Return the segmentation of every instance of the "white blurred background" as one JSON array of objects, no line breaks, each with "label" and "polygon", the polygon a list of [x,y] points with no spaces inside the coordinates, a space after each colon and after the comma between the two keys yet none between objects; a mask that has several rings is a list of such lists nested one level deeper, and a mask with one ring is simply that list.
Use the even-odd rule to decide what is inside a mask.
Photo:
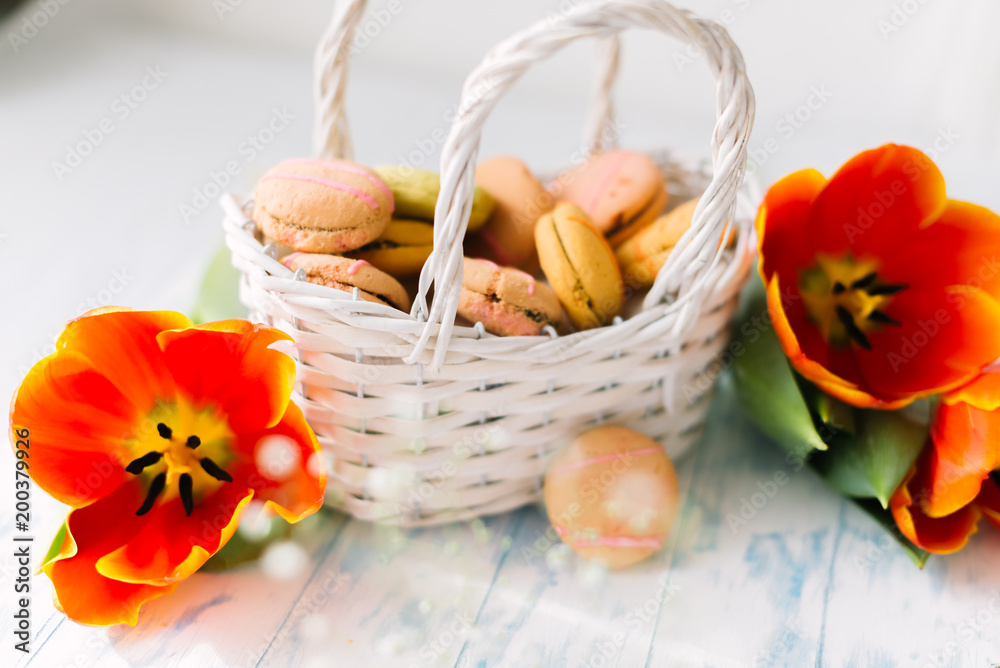
[{"label": "white blurred background", "polygon": [[[0,368],[0,393],[12,390],[23,371],[46,352],[61,323],[89,307],[107,302],[139,307],[189,309],[203,268],[221,240],[220,212],[214,200],[213,179],[233,161],[239,169],[227,187],[246,192],[274,161],[311,152],[312,52],[332,13],[333,0],[281,3],[252,0],[30,0],[0,23],[0,179],[5,210],[0,220],[0,307],[18,326],[4,328],[0,340],[8,359]],[[951,195],[1000,209],[1000,42],[994,37],[1000,10],[996,0],[690,0],[677,3],[726,25],[743,51],[759,105],[751,150],[758,177],[765,185],[787,172],[812,165],[829,174],[855,152],[890,141],[913,144],[931,153],[945,172]],[[526,25],[571,6],[570,0],[397,0],[373,0],[363,25],[371,35],[352,64],[348,102],[358,160],[372,165],[410,160],[417,150],[427,167],[436,168],[438,144],[427,139],[444,129],[464,78],[492,45]],[[637,31],[626,34],[616,101],[625,130],[621,143],[630,148],[676,147],[707,154],[714,117],[714,84],[699,55],[656,33]],[[539,170],[555,169],[579,148],[593,65],[593,44],[580,43],[535,68],[500,106],[485,135],[482,154],[517,153]],[[64,168],[88,134],[101,140],[68,171]]]}]

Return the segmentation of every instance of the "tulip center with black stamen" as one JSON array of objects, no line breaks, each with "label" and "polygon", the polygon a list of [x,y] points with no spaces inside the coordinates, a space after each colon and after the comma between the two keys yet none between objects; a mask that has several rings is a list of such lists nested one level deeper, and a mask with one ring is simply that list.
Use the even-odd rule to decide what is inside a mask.
[{"label": "tulip center with black stamen", "polygon": [[[158,408],[154,419],[161,418],[156,424],[156,434],[145,434],[131,443],[132,452],[144,452],[125,467],[128,473],[141,476],[148,481],[147,496],[135,515],[142,516],[149,512],[161,498],[167,499],[179,496],[187,517],[191,516],[197,498],[206,491],[223,483],[232,482],[233,478],[215,459],[227,452],[231,434],[224,422],[211,415],[195,414],[185,410]],[[191,433],[197,429],[202,435]]]},{"label": "tulip center with black stamen", "polygon": [[853,344],[869,351],[872,347],[867,334],[886,326],[899,327],[902,323],[887,312],[895,295],[906,289],[907,285],[884,281],[878,272],[879,262],[872,260],[855,259],[849,254],[839,257],[817,254],[817,264],[800,272],[799,288],[810,320],[819,328],[825,340],[832,345],[842,347]]}]

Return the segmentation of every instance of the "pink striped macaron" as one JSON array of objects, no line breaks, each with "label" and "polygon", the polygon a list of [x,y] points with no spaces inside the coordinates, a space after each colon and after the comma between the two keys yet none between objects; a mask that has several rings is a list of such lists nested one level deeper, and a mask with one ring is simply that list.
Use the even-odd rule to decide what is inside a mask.
[{"label": "pink striped macaron", "polygon": [[655,162],[644,154],[620,150],[594,155],[583,164],[559,176],[548,188],[558,199],[576,204],[591,218],[596,228],[603,233],[614,248],[654,221],[664,209],[668,199],[664,178]]},{"label": "pink striped macaron", "polygon": [[267,237],[299,251],[321,253],[340,253],[358,248],[376,239],[386,230],[394,208],[391,190],[372,170],[349,161],[312,159],[287,159],[268,171],[259,181],[255,190],[253,218]]},{"label": "pink striped macaron", "polygon": [[644,435],[620,426],[609,426],[591,430],[574,439],[556,455],[546,474],[544,496],[548,515],[559,538],[582,557],[599,562],[612,569],[626,567],[648,557],[661,548],[670,530],[677,512],[679,496],[677,476],[673,465],[660,444]]},{"label": "pink striped macaron", "polygon": [[361,300],[392,306],[404,312],[410,310],[410,301],[406,290],[396,279],[365,261],[330,255],[295,252],[284,257],[281,261],[291,271],[303,270],[306,280],[312,283],[329,287],[351,294],[356,287]]}]

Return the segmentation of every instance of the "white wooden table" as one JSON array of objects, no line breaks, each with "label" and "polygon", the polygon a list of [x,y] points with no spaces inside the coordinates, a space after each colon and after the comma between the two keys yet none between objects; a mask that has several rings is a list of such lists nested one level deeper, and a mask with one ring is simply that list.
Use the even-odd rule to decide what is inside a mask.
[{"label": "white wooden table", "polygon": [[[302,546],[308,559],[279,581],[252,564],[223,574],[197,574],[170,596],[147,604],[136,628],[91,629],[69,622],[52,608],[47,578],[33,577],[31,654],[15,653],[10,628],[14,605],[12,458],[0,485],[0,616],[2,620],[1,666],[593,666],[989,666],[1000,661],[1000,536],[988,526],[957,556],[933,559],[921,573],[868,517],[832,493],[808,470],[795,471],[775,448],[756,436],[723,387],[702,445],[678,463],[683,492],[682,510],[666,548],[647,562],[621,573],[603,573],[553,543],[544,514],[534,507],[477,522],[411,532],[375,526],[331,515]],[[181,211],[228,161],[238,161],[235,187],[248,188],[273,161],[307,151],[310,121],[308,61],[107,21],[99,33],[65,19],[46,28],[16,57],[0,50],[1,183],[6,214],[0,220],[0,270],[2,306],[0,396],[9,397],[25,368],[42,355],[61,323],[93,302],[187,310],[202,269],[222,237],[215,205],[185,221]],[[390,127],[379,114],[354,114],[362,159],[386,162],[441,125],[456,87],[402,82],[375,70],[354,77],[352,104],[397,110],[401,94],[411,101],[406,115]],[[508,149],[549,166],[575,149],[576,132],[565,132],[566,107],[528,95],[510,100],[482,154]],[[764,181],[811,162],[829,173],[857,146],[849,130],[805,126],[761,172]],[[995,183],[1000,161],[961,143],[940,160],[957,194],[1000,209]],[[113,116],[115,129],[74,171],[59,181],[50,164],[106,116]],[[32,499],[36,565],[65,512],[36,489]],[[124,119],[113,115],[112,102],[141,81],[146,67],[160,66],[169,75]],[[276,106],[296,118],[251,158],[242,148],[247,137],[266,127]],[[780,470],[789,478],[742,526],[728,520]],[[625,141],[646,146],[663,135],[653,113],[633,119]],[[708,129],[671,129],[677,142],[701,149]],[[925,146],[934,135],[891,136]],[[531,108],[535,125],[510,130]]]}]

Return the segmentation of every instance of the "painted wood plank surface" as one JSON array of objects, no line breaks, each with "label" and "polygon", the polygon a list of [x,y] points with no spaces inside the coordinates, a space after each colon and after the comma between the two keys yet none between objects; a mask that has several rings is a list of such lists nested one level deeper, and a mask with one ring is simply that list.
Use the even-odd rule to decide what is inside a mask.
[{"label": "painted wood plank surface", "polygon": [[[482,521],[421,530],[399,530],[332,516],[307,543],[308,563],[288,580],[274,580],[257,564],[220,574],[198,574],[169,597],[148,604],[136,628],[90,629],[64,620],[46,600],[50,593],[45,577],[37,577],[33,609],[36,628],[32,654],[2,661],[13,666],[452,666],[623,666],[987,666],[1000,660],[1000,570],[994,567],[1000,537],[986,529],[962,554],[933,560],[920,572],[868,517],[834,495],[813,475],[754,434],[726,389],[715,403],[704,443],[678,464],[684,494],[681,513],[665,549],[636,568],[610,573],[578,559],[554,539],[544,514],[534,507]],[[3,598],[1,615],[12,613],[10,597]]]}]

